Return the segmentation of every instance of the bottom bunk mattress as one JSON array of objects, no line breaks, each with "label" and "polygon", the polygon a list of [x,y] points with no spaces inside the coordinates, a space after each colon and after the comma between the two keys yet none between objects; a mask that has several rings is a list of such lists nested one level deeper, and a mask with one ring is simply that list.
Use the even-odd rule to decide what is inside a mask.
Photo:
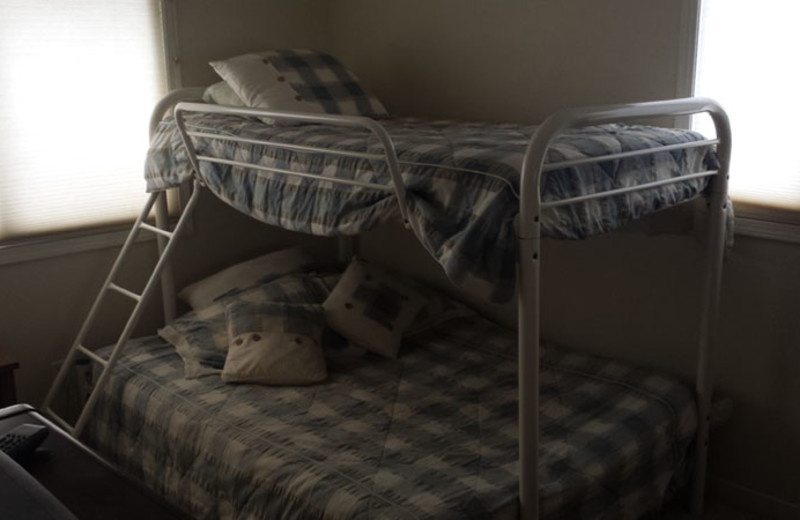
[{"label": "bottom bunk mattress", "polygon": [[[185,380],[183,362],[171,345],[154,336],[129,343],[90,419],[85,436],[90,445],[133,476],[198,518],[366,519],[455,518],[515,518],[518,514],[518,454],[516,336],[474,315],[449,321],[404,343],[400,359],[388,359],[350,347],[326,349],[329,377],[324,383],[306,387],[273,387],[225,384],[218,375]],[[579,354],[556,346],[542,346],[540,480],[542,517],[552,519],[634,519],[660,508],[674,483],[683,476],[696,425],[696,412],[690,391],[671,379],[611,361]]]}]

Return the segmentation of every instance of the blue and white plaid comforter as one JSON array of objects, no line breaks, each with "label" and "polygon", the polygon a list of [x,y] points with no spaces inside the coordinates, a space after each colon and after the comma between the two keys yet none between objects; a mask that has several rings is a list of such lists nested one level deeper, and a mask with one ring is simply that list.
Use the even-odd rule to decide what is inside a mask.
[{"label": "blue and white plaid comforter", "polygon": [[[525,149],[536,127],[514,124],[460,123],[403,119],[382,120],[394,142],[402,168],[412,219],[425,248],[439,261],[452,281],[471,288],[491,301],[506,301],[512,297],[515,283],[516,238],[515,219],[518,213],[519,176]],[[230,205],[267,223],[290,229],[320,235],[355,234],[398,216],[393,194],[264,172],[202,163],[200,175],[213,192]],[[569,168],[545,173],[541,184],[544,202],[716,168],[716,158],[708,146]],[[693,198],[704,190],[707,179],[694,179],[637,193],[550,209],[542,215],[543,232],[550,236],[577,239],[619,227],[628,221]],[[315,125],[268,126],[257,120],[223,115],[194,115],[186,120],[191,129],[291,143],[381,154],[383,149],[374,137],[364,130]],[[198,144],[200,153],[230,159],[253,160],[265,166],[389,185],[390,180],[383,161],[310,154],[264,147],[205,141]],[[692,131],[640,126],[606,125],[570,131],[557,139],[549,151],[548,163],[699,140],[703,137]],[[146,165],[147,189],[152,191],[174,186],[191,177],[190,167],[173,120],[163,121],[152,141]]]},{"label": "blue and white plaid comforter", "polygon": [[[90,444],[134,476],[198,518],[369,519],[514,518],[517,513],[517,398],[516,337],[474,316],[451,321],[407,343],[395,361],[350,348],[326,350],[329,380],[311,387],[271,387],[224,384],[217,376],[188,380],[183,378],[183,363],[170,345],[153,336],[129,343],[93,413],[86,432]],[[672,380],[614,362],[577,354],[552,345],[542,348],[541,495],[544,518],[633,520],[661,506],[671,481],[682,472],[697,420],[690,391]]]}]

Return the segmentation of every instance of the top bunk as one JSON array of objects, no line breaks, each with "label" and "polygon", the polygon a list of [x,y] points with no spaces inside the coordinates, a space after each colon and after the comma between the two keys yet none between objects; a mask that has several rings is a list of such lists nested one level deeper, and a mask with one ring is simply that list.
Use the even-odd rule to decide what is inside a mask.
[{"label": "top bunk", "polygon": [[[454,282],[493,302],[507,301],[514,295],[517,237],[533,234],[578,240],[621,227],[628,222],[708,193],[710,179],[720,172],[719,155],[726,153],[729,132],[724,112],[710,99],[691,99],[561,111],[540,125],[444,121],[391,117],[374,97],[368,95],[354,76],[328,54],[293,50],[246,55],[211,64],[226,81],[206,89],[205,100],[219,104],[179,103],[173,116],[157,124],[145,166],[148,192],[178,186],[194,176],[227,204],[264,222],[296,231],[328,236],[353,235],[400,217]],[[664,115],[674,116],[706,111],[718,122],[718,138],[710,139],[690,130],[615,122]]]}]

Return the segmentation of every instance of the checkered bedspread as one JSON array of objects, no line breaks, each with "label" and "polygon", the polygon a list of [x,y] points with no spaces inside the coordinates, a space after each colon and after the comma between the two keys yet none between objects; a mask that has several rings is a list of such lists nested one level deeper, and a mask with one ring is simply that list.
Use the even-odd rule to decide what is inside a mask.
[{"label": "checkered bedspread", "polygon": [[[536,126],[391,119],[382,121],[395,143],[403,172],[412,219],[422,234],[421,242],[454,281],[493,301],[506,301],[514,294],[516,249],[515,219],[518,213],[519,174],[524,152]],[[360,188],[327,184],[302,178],[202,163],[200,174],[212,191],[232,206],[267,223],[293,230],[321,235],[355,234],[398,216],[393,194]],[[545,173],[542,184],[544,202],[671,177],[715,167],[716,159],[708,146],[569,168]],[[637,193],[550,209],[541,216],[544,233],[561,238],[580,238],[620,227],[626,222],[695,197],[705,189],[706,179],[696,179]],[[316,125],[268,126],[257,120],[221,115],[192,115],[187,124],[192,129],[298,144],[381,154],[383,149],[373,136],[362,130]],[[318,155],[247,145],[201,141],[198,148],[201,153],[229,159],[254,160],[264,166],[385,184],[390,184],[384,162]],[[697,140],[702,137],[691,131],[638,126],[607,125],[574,130],[556,139],[548,154],[548,163]],[[163,121],[153,139],[146,166],[147,189],[152,191],[174,186],[192,175],[174,121]]]},{"label": "checkered bedspread", "polygon": [[[404,344],[401,357],[395,361],[350,348],[327,349],[328,381],[311,387],[270,387],[224,384],[216,375],[192,380],[183,379],[183,364],[171,346],[152,336],[129,343],[85,430],[88,442],[128,472],[199,518],[377,519],[448,518],[513,518],[517,513],[517,398],[515,336],[472,315],[449,322]],[[689,390],[667,378],[548,345],[542,349],[541,500],[545,519],[632,519],[659,508],[672,480],[682,471],[697,419]]]}]

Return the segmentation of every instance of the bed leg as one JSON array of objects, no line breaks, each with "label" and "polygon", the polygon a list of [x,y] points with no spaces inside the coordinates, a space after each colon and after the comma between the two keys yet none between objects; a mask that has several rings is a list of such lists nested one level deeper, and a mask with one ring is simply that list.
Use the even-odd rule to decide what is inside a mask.
[{"label": "bed leg", "polygon": [[700,518],[703,511],[711,415],[711,407],[713,386],[711,357],[715,341],[721,279],[722,261],[724,249],[725,201],[712,200],[712,214],[707,245],[701,331],[700,345],[697,366],[696,389],[698,408],[698,427],[696,441],[696,450],[695,471],[691,499],[691,513],[696,518]]},{"label": "bed leg", "polygon": [[712,354],[716,343],[722,273],[726,233],[727,201],[727,189],[731,147],[731,139],[730,128],[726,114],[720,110],[709,112],[715,124],[718,138],[720,142],[717,150],[720,163],[719,171],[712,180],[712,194],[710,198],[710,219],[705,241],[706,245],[699,344],[696,378],[696,389],[698,408],[698,427],[696,439],[696,451],[694,480],[692,485],[690,509],[693,518],[700,518],[703,514],[710,427],[713,385],[712,372]]},{"label": "bed leg", "polygon": [[540,249],[541,241],[537,234],[534,238],[519,238],[518,279],[518,379],[519,405],[518,409],[519,431],[519,477],[520,519],[525,520],[536,520],[540,519],[539,502],[538,457],[539,445],[539,382],[540,298],[539,292],[540,260]]}]

